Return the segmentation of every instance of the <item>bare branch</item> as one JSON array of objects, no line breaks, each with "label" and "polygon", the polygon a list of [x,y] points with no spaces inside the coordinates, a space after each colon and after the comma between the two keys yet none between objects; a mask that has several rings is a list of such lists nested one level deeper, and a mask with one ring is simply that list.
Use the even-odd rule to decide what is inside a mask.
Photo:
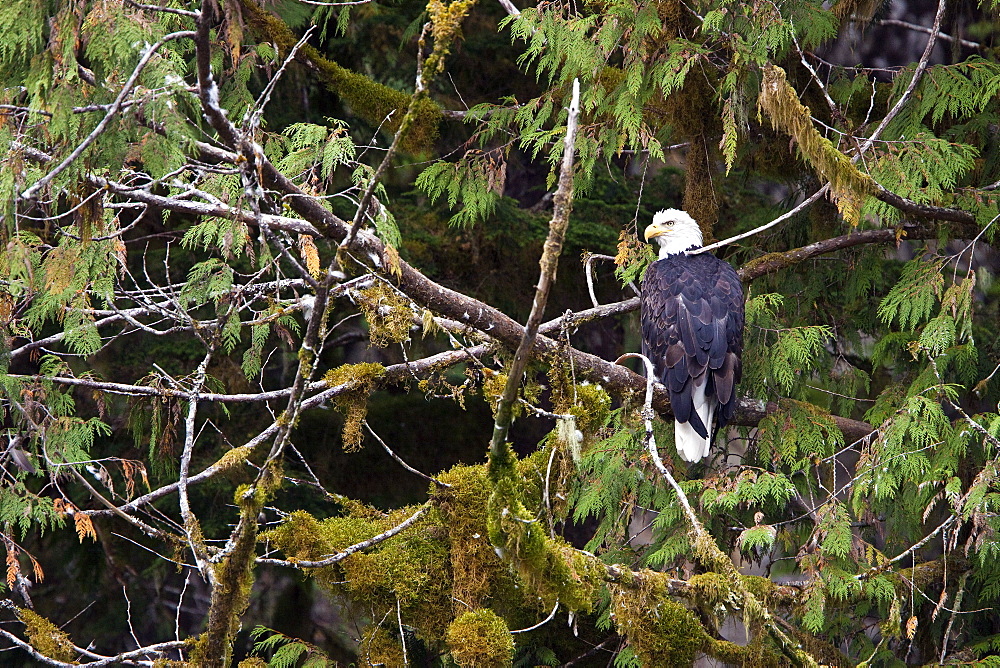
[{"label": "bare branch", "polygon": [[[933,29],[896,19],[882,19],[877,23],[884,26],[891,26],[902,27],[912,31],[924,33],[930,35],[934,34]],[[942,32],[937,32],[937,38],[944,41],[959,43],[961,46],[978,50],[983,50],[983,44],[961,38],[957,38]]]},{"label": "bare branch", "polygon": [[864,152],[868,150],[886,128],[901,111],[913,93],[923,74],[926,69],[940,31],[941,22],[947,4],[946,0],[940,0],[932,27],[929,31],[930,36],[924,50],[907,87],[894,105],[871,134],[862,145],[858,153],[852,160],[856,162]]}]

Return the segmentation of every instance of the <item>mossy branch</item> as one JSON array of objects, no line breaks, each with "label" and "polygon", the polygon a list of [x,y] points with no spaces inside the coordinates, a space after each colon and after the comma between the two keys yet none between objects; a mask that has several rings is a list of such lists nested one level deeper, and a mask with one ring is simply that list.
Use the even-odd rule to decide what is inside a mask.
[{"label": "mossy branch", "polygon": [[[295,53],[295,60],[314,71],[330,91],[338,95],[350,105],[352,111],[375,127],[381,127],[388,132],[396,133],[409,116],[409,127],[400,140],[400,147],[408,151],[420,151],[429,148],[437,136],[437,127],[443,117],[440,108],[426,96],[415,99],[403,92],[375,82],[363,75],[345,68],[325,57],[313,46],[305,44]],[[265,10],[252,0],[240,0],[243,13],[254,36],[258,39],[276,43],[281,51],[288,54],[299,41],[294,32],[278,17]]]},{"label": "mossy branch", "polygon": [[800,102],[798,94],[787,81],[785,72],[782,68],[772,65],[763,67],[763,81],[758,100],[759,109],[766,113],[773,127],[787,133],[794,138],[802,154],[824,180],[830,183],[832,193],[844,218],[853,225],[860,223],[860,210],[865,197],[875,192],[876,184],[870,176],[859,171],[849,158],[818,132],[812,123],[810,110]]},{"label": "mossy branch", "polygon": [[531,356],[551,287],[555,280],[558,263],[572,207],[573,195],[575,140],[580,110],[580,97],[579,80],[574,80],[572,97],[569,109],[562,162],[557,190],[554,199],[554,211],[540,261],[540,276],[531,311],[509,372],[507,381],[497,409],[496,418],[490,446],[490,460],[491,466],[499,461],[505,448],[506,438],[513,415],[513,409],[527,363]]}]

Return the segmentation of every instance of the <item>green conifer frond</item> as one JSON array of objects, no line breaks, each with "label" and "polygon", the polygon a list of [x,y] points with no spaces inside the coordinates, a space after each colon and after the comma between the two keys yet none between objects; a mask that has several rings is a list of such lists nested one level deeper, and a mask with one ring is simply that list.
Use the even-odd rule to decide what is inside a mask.
[{"label": "green conifer frond", "polygon": [[881,302],[878,309],[879,316],[888,326],[897,321],[901,329],[914,329],[929,318],[936,304],[943,294],[944,278],[942,272],[943,261],[917,258],[904,265],[901,277]]}]

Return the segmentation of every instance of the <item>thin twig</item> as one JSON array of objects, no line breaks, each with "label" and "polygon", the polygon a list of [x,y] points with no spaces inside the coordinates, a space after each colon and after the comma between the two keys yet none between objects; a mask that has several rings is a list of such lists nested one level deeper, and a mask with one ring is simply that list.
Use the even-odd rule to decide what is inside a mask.
[{"label": "thin twig", "polygon": [[754,229],[694,250],[685,252],[689,255],[694,255],[709,251],[761,233],[790,218],[802,211],[826,194],[830,187],[828,183],[822,187],[794,208],[765,224]]},{"label": "thin twig", "polygon": [[546,618],[538,623],[526,628],[517,630],[510,630],[511,635],[529,632],[539,628],[546,624],[554,618],[559,608],[559,603],[557,600],[552,610]]},{"label": "thin twig", "polygon": [[[900,20],[894,19],[883,19],[878,22],[883,26],[891,26],[902,27],[917,32],[921,32],[927,34],[933,34],[931,29],[926,27]],[[944,41],[952,42],[956,42],[965,47],[979,50],[983,50],[983,45],[979,43],[961,38],[957,38],[951,35],[938,31],[937,38]]]},{"label": "thin twig", "polygon": [[207,380],[207,368],[212,358],[212,354],[210,350],[204,357],[197,369],[185,420],[185,439],[180,462],[178,478],[179,506],[187,540],[201,575],[215,588],[216,584],[215,569],[210,565],[197,519],[191,509],[188,493],[188,482],[191,459],[193,454],[195,439],[195,422],[198,404],[198,393]]},{"label": "thin twig", "polygon": [[366,429],[380,444],[391,457],[407,470],[440,487],[449,488],[453,485],[443,482],[434,477],[424,473],[416,469],[409,465],[391,449],[388,446],[384,441],[370,426],[367,421],[363,421],[362,423]]},{"label": "thin twig", "polygon": [[907,87],[901,96],[861,147],[857,155],[853,157],[852,162],[859,160],[864,152],[868,150],[890,123],[900,112],[909,100],[926,69],[938,36],[940,32],[941,21],[947,4],[946,0],[940,0],[932,27],[929,31],[930,36],[912,77]]}]

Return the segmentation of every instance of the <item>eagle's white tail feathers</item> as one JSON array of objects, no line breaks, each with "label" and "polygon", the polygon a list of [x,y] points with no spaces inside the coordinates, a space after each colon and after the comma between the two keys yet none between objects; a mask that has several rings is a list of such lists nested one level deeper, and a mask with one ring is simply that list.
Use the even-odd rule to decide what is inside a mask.
[{"label": "eagle's white tail feathers", "polygon": [[708,431],[708,438],[702,437],[688,422],[682,423],[675,420],[675,444],[681,458],[689,462],[696,462],[708,456],[711,447],[714,415],[717,403],[714,397],[706,398],[705,393],[705,384],[694,386],[692,394],[693,407]]}]

